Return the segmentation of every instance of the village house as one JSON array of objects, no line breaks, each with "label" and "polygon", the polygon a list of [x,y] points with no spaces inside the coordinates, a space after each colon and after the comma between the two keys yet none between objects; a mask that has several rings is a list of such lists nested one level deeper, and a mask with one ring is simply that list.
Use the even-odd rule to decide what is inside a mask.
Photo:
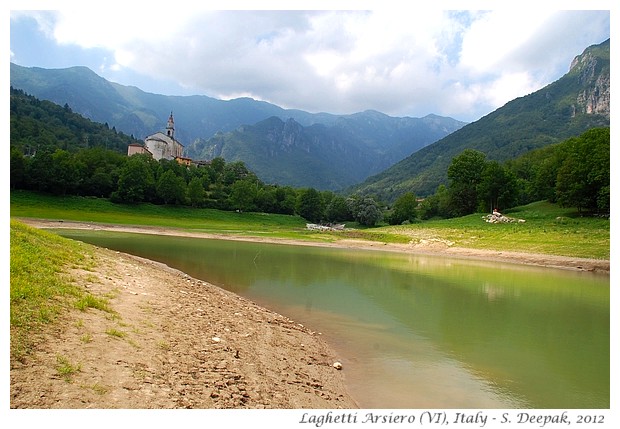
[{"label": "village house", "polygon": [[136,154],[142,154],[146,153],[152,155],[148,150],[143,144],[132,143],[128,145],[128,154],[126,155],[130,156]]}]

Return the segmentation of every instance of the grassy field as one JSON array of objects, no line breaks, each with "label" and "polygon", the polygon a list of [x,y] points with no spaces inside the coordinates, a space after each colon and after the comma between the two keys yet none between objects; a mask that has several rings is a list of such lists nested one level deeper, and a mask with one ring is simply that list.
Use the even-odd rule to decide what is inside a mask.
[{"label": "grassy field", "polygon": [[63,238],[57,235],[33,228],[11,219],[10,231],[10,347],[12,359],[20,359],[29,353],[36,339],[36,334],[42,326],[54,322],[64,309],[73,307],[82,310],[93,308],[109,311],[106,300],[89,294],[73,282],[66,270],[77,267],[88,269],[92,266],[93,262],[89,247],[79,242]]},{"label": "grassy field", "polygon": [[334,241],[344,238],[352,238],[394,243],[418,242],[422,240],[444,242],[456,247],[527,252],[600,259],[610,259],[610,219],[579,216],[575,209],[564,208],[545,202],[539,202],[507,211],[505,215],[516,218],[524,219],[525,223],[489,224],[482,220],[483,213],[452,219],[428,221],[402,226],[382,226],[374,228],[360,228],[354,224],[346,225],[355,229],[342,232],[319,232],[305,230],[306,221],[302,217],[271,214],[227,212],[209,209],[196,209],[185,207],[172,207],[144,204],[133,206],[115,204],[103,199],[72,197],[54,197],[25,192],[11,192],[11,216],[108,223],[112,224],[174,227],[192,231],[322,241]]},{"label": "grassy field", "polygon": [[229,212],[211,209],[202,209],[179,206],[162,206],[150,204],[125,205],[112,203],[105,199],[78,197],[72,196],[58,197],[14,190],[11,194],[11,217],[24,217],[93,222],[124,225],[141,225],[167,227],[206,232],[251,235],[259,235],[268,234],[275,237],[285,237],[291,234],[296,237],[305,233],[306,221],[300,217],[274,214]]},{"label": "grassy field", "polygon": [[447,242],[456,247],[537,253],[586,258],[603,259],[610,259],[610,219],[587,217],[581,217],[575,209],[565,208],[546,202],[537,202],[510,210],[503,214],[509,217],[526,220],[524,223],[516,223],[490,224],[482,220],[483,214],[475,214],[459,218],[424,222],[416,225],[383,227],[378,229],[389,233],[409,236],[413,240],[437,240]]}]

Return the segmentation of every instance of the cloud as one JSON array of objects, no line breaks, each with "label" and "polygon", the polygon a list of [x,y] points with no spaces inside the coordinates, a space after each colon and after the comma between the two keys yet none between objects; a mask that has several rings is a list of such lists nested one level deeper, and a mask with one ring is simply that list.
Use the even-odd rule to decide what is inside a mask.
[{"label": "cloud", "polygon": [[[558,78],[566,71],[571,60],[590,44],[599,43],[609,36],[609,11],[551,11],[516,8],[485,11],[446,11],[432,8],[382,9],[367,11],[238,10],[218,11],[170,7],[163,15],[160,8],[142,8],[139,13],[120,13],[114,8],[91,7],[47,12],[28,12],[38,21],[40,30],[61,45],[108,51],[98,68],[106,78],[143,75],[151,80],[171,81],[200,93],[221,98],[230,98],[245,95],[291,108],[342,113],[373,109],[400,116],[420,116],[433,113],[474,120],[514,98],[531,92]],[[140,86],[139,82],[120,82]],[[16,12],[11,19],[22,16]]]}]

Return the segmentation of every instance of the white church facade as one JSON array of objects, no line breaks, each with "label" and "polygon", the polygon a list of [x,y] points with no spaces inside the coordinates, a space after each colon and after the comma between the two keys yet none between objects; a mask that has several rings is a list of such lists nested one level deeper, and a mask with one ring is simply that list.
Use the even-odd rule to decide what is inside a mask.
[{"label": "white church facade", "polygon": [[184,147],[180,142],[175,139],[174,134],[175,130],[174,125],[174,121],[172,113],[171,113],[168,120],[165,132],[158,132],[145,138],[145,143],[144,145],[148,151],[152,154],[155,160],[166,159],[171,160],[183,156],[183,151]]},{"label": "white church facade", "polygon": [[175,139],[174,134],[175,133],[174,120],[172,113],[171,113],[168,119],[165,132],[160,132],[147,136],[144,141],[144,145],[142,146],[134,144],[128,147],[128,155],[131,155],[139,153],[150,153],[154,160],[166,159],[170,160],[177,159],[183,159],[183,153],[184,147],[180,142]]}]

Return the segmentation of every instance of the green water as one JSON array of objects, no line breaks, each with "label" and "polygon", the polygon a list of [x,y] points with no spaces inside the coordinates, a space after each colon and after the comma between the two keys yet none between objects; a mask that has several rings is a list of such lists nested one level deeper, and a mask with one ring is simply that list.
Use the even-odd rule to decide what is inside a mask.
[{"label": "green water", "polygon": [[293,319],[322,334],[342,358],[347,386],[362,408],[610,408],[610,281],[608,275],[386,252],[353,250],[103,232],[62,230],[61,235],[163,262],[189,274],[234,292]]}]

